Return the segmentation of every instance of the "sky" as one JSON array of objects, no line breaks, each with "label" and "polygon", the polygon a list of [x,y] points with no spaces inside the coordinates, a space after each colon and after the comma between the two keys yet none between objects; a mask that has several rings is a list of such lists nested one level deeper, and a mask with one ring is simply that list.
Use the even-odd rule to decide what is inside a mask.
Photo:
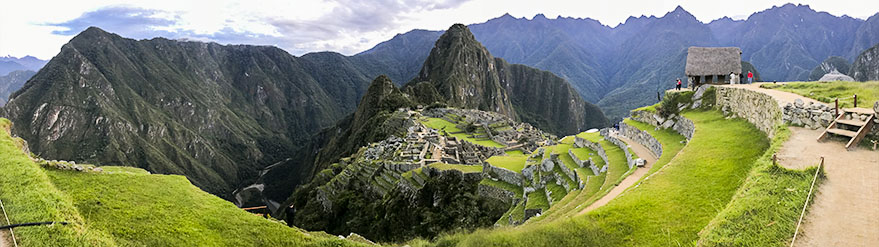
[{"label": "sky", "polygon": [[87,27],[96,26],[127,38],[142,39],[161,37],[173,39],[206,41],[229,44],[275,45],[297,56],[308,52],[333,51],[352,56],[400,33],[415,29],[444,30],[456,23],[472,24],[480,23],[507,13],[515,17],[532,19],[536,14],[543,14],[551,19],[557,16],[595,19],[611,27],[618,25],[630,16],[661,16],[680,5],[704,23],[726,16],[736,19],[746,19],[750,14],[787,3],[808,4],[811,8],[838,16],[846,15],[864,20],[879,11],[879,0],[823,0],[801,1],[751,0],[727,1],[684,0],[675,1],[647,0],[581,1],[533,0],[337,0],[249,1],[216,0],[210,1],[166,0],[130,0],[126,1],[94,0],[60,1],[28,0],[6,2],[0,10],[0,56],[9,55],[19,57],[30,55],[43,59],[49,59],[60,51],[61,46]]}]

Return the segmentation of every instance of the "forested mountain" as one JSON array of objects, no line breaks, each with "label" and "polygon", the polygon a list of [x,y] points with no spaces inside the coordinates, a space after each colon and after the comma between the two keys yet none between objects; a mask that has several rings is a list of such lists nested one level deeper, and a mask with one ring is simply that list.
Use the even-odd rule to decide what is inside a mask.
[{"label": "forested mountain", "polygon": [[[266,166],[289,158],[310,136],[331,125],[353,110],[369,79],[348,63],[346,57],[330,53],[295,57],[277,47],[236,45],[224,46],[213,43],[183,42],[159,38],[138,41],[121,37],[96,28],[89,28],[74,38],[20,90],[13,94],[1,114],[14,122],[14,133],[28,141],[32,152],[47,158],[70,160],[107,165],[137,166],[156,173],[184,174],[204,190],[228,199],[235,188],[249,179],[255,178],[258,171]],[[301,173],[303,177],[309,176],[310,170],[304,169]]]}]

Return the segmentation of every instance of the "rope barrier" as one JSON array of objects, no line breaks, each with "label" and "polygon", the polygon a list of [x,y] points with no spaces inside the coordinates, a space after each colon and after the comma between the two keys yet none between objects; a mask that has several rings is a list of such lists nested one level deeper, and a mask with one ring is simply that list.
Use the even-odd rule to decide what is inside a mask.
[{"label": "rope barrier", "polygon": [[[11,223],[6,212],[5,207],[2,202],[2,199],[0,199],[0,208],[2,208],[3,213],[7,223],[7,225],[11,224]],[[15,247],[18,247],[16,239],[12,228],[9,228],[9,231],[13,241]]]},{"label": "rope barrier", "polygon": [[810,200],[814,185],[817,179],[818,174],[821,170],[821,168],[824,163],[824,156],[820,157],[820,162],[818,168],[816,171],[812,181],[807,199],[804,204],[804,206],[800,216],[798,222],[795,232],[795,234],[793,238],[790,246],[793,247],[801,225],[805,212],[806,209]]}]

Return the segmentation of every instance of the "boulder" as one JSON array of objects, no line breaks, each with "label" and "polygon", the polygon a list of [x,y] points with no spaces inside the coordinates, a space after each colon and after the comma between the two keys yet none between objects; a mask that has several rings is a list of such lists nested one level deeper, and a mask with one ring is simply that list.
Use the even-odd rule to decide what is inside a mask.
[{"label": "boulder", "polygon": [[799,97],[797,100],[796,98],[794,102],[795,106],[799,107],[803,107],[804,103],[801,98],[800,100]]},{"label": "boulder", "polygon": [[874,103],[873,109],[876,114],[879,114],[879,101],[875,102]]},{"label": "boulder", "polygon": [[698,87],[693,96],[694,101],[695,100],[697,100],[701,99],[706,90],[710,87],[708,86],[700,86],[702,87]]}]

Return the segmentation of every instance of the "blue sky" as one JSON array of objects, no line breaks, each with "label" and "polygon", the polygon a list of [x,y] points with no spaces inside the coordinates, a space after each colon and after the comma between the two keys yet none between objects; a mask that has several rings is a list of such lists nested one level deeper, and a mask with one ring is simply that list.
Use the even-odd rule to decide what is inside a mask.
[{"label": "blue sky", "polygon": [[[790,2],[769,0],[711,1],[684,0],[678,1],[626,0],[602,1],[568,1],[546,0],[540,1],[498,0],[375,0],[368,1],[348,0],[242,1],[223,0],[211,1],[147,0],[118,1],[108,0],[54,1],[30,0],[5,3],[0,13],[0,56],[7,55],[19,56],[33,55],[45,60],[54,56],[69,39],[91,25],[131,38],[144,39],[156,37],[217,42],[223,44],[275,45],[295,55],[318,51],[333,51],[352,56],[400,33],[415,29],[442,30],[455,23],[480,23],[508,12],[515,17],[531,18],[539,12],[552,19],[556,16],[588,18],[596,19],[609,26],[615,26],[630,16],[653,15],[660,16],[680,5],[705,23],[726,16],[742,20],[752,13]],[[879,8],[879,1],[815,0],[811,1],[795,1],[838,16],[845,15],[863,19],[876,13]]]}]

